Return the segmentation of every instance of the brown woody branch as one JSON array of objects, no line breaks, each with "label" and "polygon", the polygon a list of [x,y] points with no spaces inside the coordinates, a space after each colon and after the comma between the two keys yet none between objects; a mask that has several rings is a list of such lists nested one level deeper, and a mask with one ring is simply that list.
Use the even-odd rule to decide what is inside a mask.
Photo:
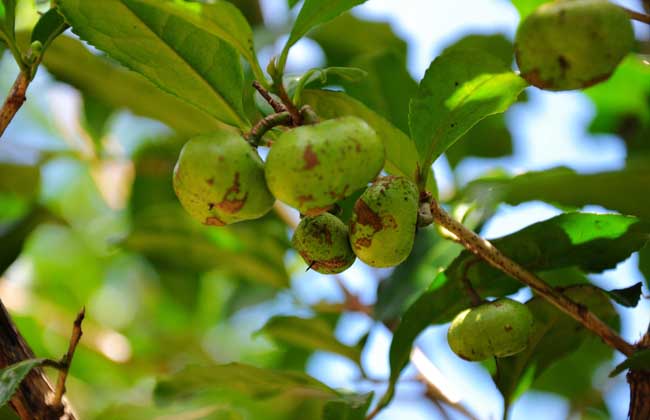
[{"label": "brown woody branch", "polygon": [[23,71],[21,71],[18,76],[8,95],[0,112],[0,138],[1,138],[5,130],[25,101],[26,99],[26,91],[30,81],[28,75]]},{"label": "brown woody branch", "polygon": [[65,385],[68,374],[75,351],[83,333],[81,328],[82,322],[85,316],[85,308],[82,308],[75,320],[73,326],[73,330],[67,353],[65,354],[60,362],[60,370],[58,379],[52,404],[55,407],[62,407],[62,399],[66,389]]},{"label": "brown woody branch", "polygon": [[635,11],[622,6],[618,6],[622,9],[627,13],[630,19],[634,20],[648,24],[650,24],[650,15]]},{"label": "brown woody branch", "polygon": [[[58,406],[52,404],[55,393],[54,389],[40,366],[36,367],[27,375],[10,401],[10,405],[22,420],[50,420],[54,419],[69,420],[75,420],[76,418],[67,402],[63,399]],[[5,307],[0,300],[0,369],[22,361],[35,358],[34,353],[16,328]]]},{"label": "brown woody branch", "polygon": [[435,222],[455,235],[463,246],[489,264],[528,286],[545,299],[580,323],[585,327],[600,337],[609,346],[618,350],[629,357],[635,350],[633,346],[621,338],[618,334],[584,306],[575,302],[547,284],[540,278],[527,270],[503,254],[488,241],[479,236],[454,219],[442,209],[436,201],[432,199],[431,206]]}]

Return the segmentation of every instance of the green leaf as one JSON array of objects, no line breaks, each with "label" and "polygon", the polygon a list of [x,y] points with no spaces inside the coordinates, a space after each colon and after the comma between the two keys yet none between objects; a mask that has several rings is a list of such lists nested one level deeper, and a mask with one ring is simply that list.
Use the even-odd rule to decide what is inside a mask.
[{"label": "green leaf", "polygon": [[64,32],[68,27],[62,15],[55,9],[50,9],[40,17],[33,30],[31,37],[31,42],[39,41],[43,45],[43,50],[47,49],[54,39]]},{"label": "green leaf", "polygon": [[367,0],[305,0],[305,1],[295,21],[291,32],[283,50],[280,56],[278,68],[283,72],[290,48],[308,32],[317,26],[333,19],[350,9],[365,2]]},{"label": "green leaf", "polygon": [[606,292],[609,297],[618,303],[626,307],[636,307],[640,299],[642,292],[642,284],[643,283],[639,282],[634,285],[626,288],[607,291]]},{"label": "green leaf", "polygon": [[256,78],[263,82],[265,77],[258,63],[254,42],[253,32],[246,19],[238,8],[230,2],[223,0],[217,0],[207,3],[191,2],[180,2],[172,0],[136,0],[149,5],[160,8],[171,15],[187,21],[213,35],[227,42],[239,52],[248,62],[251,66]]},{"label": "green leaf", "polygon": [[302,402],[311,402],[318,405],[313,417],[308,412],[294,413],[294,417],[287,418],[318,418],[331,419],[338,418],[354,420],[361,419],[360,412],[368,407],[372,394],[355,396],[338,392],[309,376],[301,372],[266,369],[238,363],[231,363],[226,365],[208,366],[190,366],[179,373],[157,384],[154,394],[157,401],[168,404],[172,401],[202,396],[210,402],[209,394],[219,396],[222,401],[235,403],[242,400],[236,398],[235,393],[258,403],[266,401],[276,401],[284,399],[294,404]]},{"label": "green leaf", "polygon": [[15,22],[16,0],[0,0],[0,40],[4,41],[9,46],[15,42]]},{"label": "green leaf", "polygon": [[366,77],[369,74],[364,70],[352,67],[327,67],[329,68],[319,69],[317,68],[309,70],[299,77],[290,79],[285,85],[289,93],[293,93],[294,101],[297,105],[302,105],[301,97],[303,89],[309,85],[314,87],[317,81],[318,86],[324,86],[329,83],[340,81],[356,83]]},{"label": "green leaf", "polygon": [[191,20],[179,14],[173,14],[161,7],[161,3],[142,0],[105,0],[101,2],[89,2],[82,0],[60,0],[58,4],[67,21],[71,24],[75,33],[92,45],[106,52],[112,57],[131,69],[142,74],[161,89],[191,104],[217,119],[228,124],[244,128],[249,126],[244,113],[242,98],[243,86],[243,76],[237,52],[228,44],[197,25]]},{"label": "green leaf", "polygon": [[634,354],[618,365],[616,367],[609,375],[609,377],[614,377],[616,376],[625,370],[629,369],[636,370],[650,370],[650,349],[645,349],[635,352]]},{"label": "green leaf", "polygon": [[407,69],[405,55],[392,50],[358,56],[351,64],[367,71],[369,75],[359,83],[341,83],[347,93],[357,99],[392,123],[403,132],[408,134],[408,109],[410,100],[417,93],[417,84],[412,78]]},{"label": "green leaf", "polygon": [[[361,20],[348,12],[319,27],[310,33],[310,38],[319,43],[325,54],[329,65],[334,66],[346,66],[359,57],[371,54],[378,54],[376,45],[381,45],[383,50],[397,54],[406,62],[407,44],[395,34],[389,23]],[[342,37],[342,32],[347,35]]]},{"label": "green leaf", "polygon": [[365,394],[345,394],[339,399],[327,402],[323,410],[322,420],[364,420],[366,417],[366,413],[372,401],[373,392]]},{"label": "green leaf", "polygon": [[[43,58],[43,63],[49,72],[59,79],[79,89],[86,96],[93,97],[105,104],[117,108],[127,108],[136,114],[161,121],[182,134],[193,135],[216,130],[224,126],[217,118],[161,90],[140,75],[117,66],[102,57],[93,54],[78,41],[66,36],[61,36],[54,41]],[[75,63],[74,67],[69,63]]]},{"label": "green leaf", "polygon": [[492,158],[497,158],[512,155],[513,151],[513,146],[511,133],[506,124],[506,120],[502,114],[497,114],[484,119],[471,128],[463,137],[446,151],[445,154],[451,167],[455,168],[461,161],[467,157]]},{"label": "green leaf", "polygon": [[347,115],[354,115],[366,121],[377,133],[384,142],[386,153],[386,168],[389,173],[405,176],[415,181],[420,171],[417,162],[417,153],[414,143],[402,132],[380,116],[356,100],[343,93],[321,90],[306,90],[303,95],[304,102],[311,105],[320,116],[326,119],[336,118]]},{"label": "green leaf", "polygon": [[86,130],[90,135],[94,141],[97,147],[101,146],[101,141],[109,128],[108,124],[110,117],[114,114],[115,109],[101,100],[93,96],[87,94],[83,94],[83,117],[82,122]]},{"label": "green leaf", "polygon": [[644,276],[645,280],[646,287],[650,288],[650,241],[646,246],[639,251],[639,264],[638,262],[640,272]]},{"label": "green leaf", "polygon": [[548,2],[551,0],[512,0],[513,5],[516,7],[522,19],[531,13],[537,8],[543,4]]},{"label": "green leaf", "polygon": [[266,335],[279,342],[313,351],[321,350],[341,355],[359,364],[361,363],[361,348],[344,345],[338,341],[331,326],[324,319],[313,318],[309,319],[290,316],[275,316],[268,321],[258,332]]},{"label": "green leaf", "polygon": [[588,174],[579,174],[570,169],[562,167],[539,172],[531,172],[511,178],[500,177],[480,179],[469,184],[462,195],[483,203],[500,203],[517,204],[529,201],[539,200],[563,206],[580,207],[590,204],[600,205],[609,209],[650,219],[650,200],[647,199],[650,182],[650,167],[640,161],[638,165],[630,163],[626,168],[619,171]]},{"label": "green leaf", "polygon": [[411,101],[409,119],[411,135],[415,142],[419,155],[422,169],[429,168],[433,162],[474,125],[487,116],[503,112],[516,100],[527,84],[500,59],[488,53],[473,49],[466,50],[454,50],[443,54],[433,61],[420,84],[416,97]]},{"label": "green leaf", "polygon": [[514,58],[514,45],[504,34],[493,34],[489,35],[477,34],[471,34],[460,39],[453,44],[444,49],[443,54],[455,51],[464,51],[469,49],[480,50],[491,54],[499,59],[509,66],[512,62]]},{"label": "green leaf", "polygon": [[[591,332],[587,330],[577,322],[540,297],[536,297],[527,302],[528,307],[534,315],[535,321],[529,345],[523,352],[511,357],[497,359],[497,373],[493,379],[506,401],[510,403],[529,388],[534,379],[540,376],[549,366],[577,349],[588,338],[592,338]],[[606,294],[596,287],[589,285],[581,285],[565,289],[565,295],[589,308],[593,312],[602,320],[614,328],[618,326],[618,315]]]},{"label": "green leaf", "polygon": [[33,368],[39,365],[43,362],[43,359],[29,359],[9,366],[0,370],[0,407],[5,405],[12,397],[20,384]]},{"label": "green leaf", "polygon": [[[634,217],[606,214],[568,213],[529,226],[515,233],[492,241],[496,248],[532,272],[540,272],[576,266],[587,272],[599,272],[613,267],[645,244],[650,234],[650,222],[640,221]],[[502,296],[514,293],[521,288],[521,284],[483,262],[479,262],[473,254],[465,251],[437,276],[429,287],[411,306],[404,315],[394,335],[390,351],[391,374],[388,391],[383,401],[390,401],[394,387],[401,372],[408,362],[413,342],[428,325],[449,322],[457,313],[472,305],[460,280],[466,275],[480,296]]]}]

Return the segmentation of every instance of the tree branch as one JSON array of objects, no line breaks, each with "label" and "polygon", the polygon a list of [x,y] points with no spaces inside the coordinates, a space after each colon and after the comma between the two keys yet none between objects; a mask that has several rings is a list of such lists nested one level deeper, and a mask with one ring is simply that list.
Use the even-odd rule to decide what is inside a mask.
[{"label": "tree branch", "polygon": [[[50,420],[54,419],[75,420],[76,418],[66,400],[62,400],[60,405],[56,407],[51,404],[54,395],[54,391],[42,368],[36,367],[27,375],[10,401],[10,405],[22,420]],[[0,369],[24,360],[36,358],[34,353],[18,331],[1,301],[0,302]]]},{"label": "tree branch", "polygon": [[629,357],[634,351],[634,347],[625,341],[613,330],[584,306],[573,301],[547,284],[540,278],[527,270],[503,254],[488,241],[479,236],[454,219],[442,209],[436,201],[432,200],[431,205],[435,223],[443,227],[455,235],[458,239],[467,249],[493,266],[533,289],[538,294],[555,306],[573,318],[595,334],[601,337],[604,342]]},{"label": "tree branch", "polygon": [[630,19],[634,20],[648,24],[650,24],[650,15],[635,11],[622,6],[618,6],[622,9],[627,13]]},{"label": "tree branch", "polygon": [[0,112],[0,138],[1,138],[5,130],[25,101],[27,96],[25,96],[27,88],[30,82],[28,75],[25,71],[20,71],[20,72],[10,91]]},{"label": "tree branch", "polygon": [[85,316],[85,308],[82,308],[75,320],[73,326],[73,330],[67,353],[65,354],[60,362],[60,371],[52,404],[55,407],[62,407],[62,399],[66,389],[65,384],[74,353],[83,333],[81,327],[82,322]]}]

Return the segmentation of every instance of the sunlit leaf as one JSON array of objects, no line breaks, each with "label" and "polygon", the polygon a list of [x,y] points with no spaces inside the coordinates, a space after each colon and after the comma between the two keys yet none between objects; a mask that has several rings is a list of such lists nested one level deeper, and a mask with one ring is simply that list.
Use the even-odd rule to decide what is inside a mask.
[{"label": "sunlit leaf", "polygon": [[463,51],[454,50],[441,55],[432,62],[420,84],[416,97],[411,101],[409,119],[411,134],[415,142],[419,155],[421,168],[428,168],[433,162],[474,125],[487,116],[503,112],[515,101],[526,86],[526,82],[513,72],[508,65],[498,58],[488,53],[473,49]]},{"label": "sunlit leaf", "polygon": [[81,0],[62,0],[57,3],[61,11],[79,36],[131,69],[140,73],[160,88],[191,104],[219,120],[240,127],[247,127],[249,123],[245,119],[242,100],[243,76],[237,53],[231,46],[179,14],[172,14],[153,2],[137,0],[107,0],[100,2],[89,2]]}]

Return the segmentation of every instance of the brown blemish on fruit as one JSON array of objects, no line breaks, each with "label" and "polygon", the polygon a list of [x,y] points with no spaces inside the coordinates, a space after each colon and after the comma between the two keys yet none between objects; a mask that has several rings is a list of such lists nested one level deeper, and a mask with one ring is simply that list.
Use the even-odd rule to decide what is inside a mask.
[{"label": "brown blemish on fruit", "polygon": [[331,190],[327,193],[336,201],[345,199],[347,196],[347,192],[349,188],[349,184],[346,184],[343,189],[341,193],[337,193],[336,191],[332,190]]},{"label": "brown blemish on fruit", "polygon": [[332,238],[331,233],[329,229],[324,229],[325,241],[327,244],[332,245]]},{"label": "brown blemish on fruit", "polygon": [[358,248],[365,248],[370,247],[372,243],[372,239],[371,238],[363,237],[362,238],[358,238],[355,242],[355,247]]},{"label": "brown blemish on fruit", "polygon": [[215,203],[210,202],[209,204],[208,202],[208,207],[209,211],[212,211],[214,209],[215,205]]},{"label": "brown blemish on fruit", "polygon": [[504,328],[505,332],[509,332],[512,331],[513,327],[510,325],[505,325]]},{"label": "brown blemish on fruit", "polygon": [[333,206],[329,205],[331,206],[319,207],[315,207],[304,211],[304,215],[312,217],[315,216],[319,215],[331,209]]},{"label": "brown blemish on fruit", "polygon": [[222,201],[216,205],[219,209],[227,213],[235,213],[241,210],[245,203],[247,199],[248,193],[244,194],[243,197],[241,195],[239,177],[239,171],[234,176],[233,184],[226,192]]},{"label": "brown blemish on fruit", "polygon": [[217,226],[219,227],[224,226],[227,224],[215,216],[211,216],[211,217],[206,218],[204,222],[205,225],[213,226]]},{"label": "brown blemish on fruit", "polygon": [[371,226],[375,233],[383,229],[383,225],[381,217],[368,206],[362,199],[356,201],[354,208],[354,211],[356,215],[356,223],[366,226]]},{"label": "brown blemish on fruit", "polygon": [[305,149],[303,154],[303,158],[305,162],[305,164],[303,168],[305,170],[309,170],[313,168],[318,165],[320,163],[317,156],[313,150],[311,145],[308,145]]},{"label": "brown blemish on fruit", "polygon": [[206,180],[206,182],[209,186],[213,186],[214,184],[214,178],[210,178]]}]

